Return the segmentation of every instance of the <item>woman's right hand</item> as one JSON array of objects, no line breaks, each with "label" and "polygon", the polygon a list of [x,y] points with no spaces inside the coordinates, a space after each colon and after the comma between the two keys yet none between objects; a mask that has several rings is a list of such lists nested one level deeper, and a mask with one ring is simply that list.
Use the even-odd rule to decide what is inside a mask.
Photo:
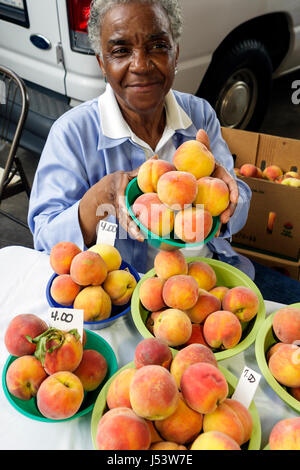
[{"label": "woman's right hand", "polygon": [[132,219],[129,214],[126,206],[125,197],[125,190],[130,181],[137,176],[138,168],[129,172],[121,171],[117,171],[105,176],[91,187],[85,194],[81,200],[79,206],[79,220],[83,236],[86,246],[90,246],[96,242],[96,232],[99,221],[109,215],[115,216],[118,220],[121,226],[129,233],[131,237],[141,242],[144,240],[139,228]]}]

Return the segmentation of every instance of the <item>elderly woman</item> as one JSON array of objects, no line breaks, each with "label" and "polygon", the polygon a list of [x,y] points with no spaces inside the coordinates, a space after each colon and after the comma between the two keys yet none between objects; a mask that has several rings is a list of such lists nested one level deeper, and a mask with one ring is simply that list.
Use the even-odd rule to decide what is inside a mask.
[{"label": "elderly woman", "polygon": [[[233,160],[228,148],[221,135],[220,126],[214,111],[206,101],[192,95],[171,90],[177,67],[182,21],[180,9],[177,0],[94,0],[91,5],[89,24],[89,37],[103,75],[107,83],[106,92],[99,97],[73,108],[56,121],[50,132],[38,166],[32,190],[28,218],[36,249],[49,252],[54,244],[63,240],[71,240],[83,249],[96,243],[97,225],[102,218],[115,215],[119,224],[115,245],[124,259],[142,272],[153,266],[154,254],[126,210],[124,199],[125,188],[131,179],[137,175],[137,170],[144,161],[156,154],[159,158],[171,161],[177,147],[185,141],[197,138],[209,146],[216,160],[213,176],[223,179],[230,189],[230,205],[221,215],[222,226],[218,237],[192,254],[204,256],[218,256],[230,262],[239,259],[226,240],[241,229],[246,222],[251,195],[250,188],[240,180],[236,181],[233,169]],[[126,230],[131,237],[123,236]]]}]

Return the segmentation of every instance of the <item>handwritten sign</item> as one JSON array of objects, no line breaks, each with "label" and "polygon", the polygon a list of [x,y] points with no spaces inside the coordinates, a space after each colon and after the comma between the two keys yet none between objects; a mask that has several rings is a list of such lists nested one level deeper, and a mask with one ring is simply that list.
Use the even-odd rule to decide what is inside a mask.
[{"label": "handwritten sign", "polygon": [[117,232],[117,224],[103,220],[101,220],[98,225],[97,240],[96,244],[108,244],[114,246]]},{"label": "handwritten sign", "polygon": [[64,308],[48,308],[48,321],[49,327],[53,327],[63,331],[68,331],[76,328],[82,340],[83,332],[83,316],[84,310],[80,309]]},{"label": "handwritten sign", "polygon": [[243,404],[248,409],[250,405],[260,381],[261,377],[257,372],[246,366],[245,366],[239,380],[236,388],[231,398],[236,400]]}]

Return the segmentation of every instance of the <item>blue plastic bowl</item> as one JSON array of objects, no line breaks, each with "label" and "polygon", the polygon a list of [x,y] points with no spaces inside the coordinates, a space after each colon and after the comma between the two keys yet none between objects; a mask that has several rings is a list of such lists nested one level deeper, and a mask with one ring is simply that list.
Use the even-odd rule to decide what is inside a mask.
[{"label": "blue plastic bowl", "polygon": [[[84,328],[91,330],[99,330],[110,326],[119,318],[125,315],[130,312],[131,304],[131,299],[126,305],[118,306],[112,305],[112,309],[111,316],[107,319],[100,321],[84,321]],[[52,297],[50,292],[52,283],[54,279],[59,275],[54,273],[49,280],[47,284],[46,291],[46,295],[48,303],[50,307],[59,308],[72,308],[72,306],[68,307],[62,305],[57,303]],[[128,268],[131,274],[133,275],[137,282],[139,283],[140,277],[137,271],[130,265],[123,260],[119,269],[124,269]]]}]

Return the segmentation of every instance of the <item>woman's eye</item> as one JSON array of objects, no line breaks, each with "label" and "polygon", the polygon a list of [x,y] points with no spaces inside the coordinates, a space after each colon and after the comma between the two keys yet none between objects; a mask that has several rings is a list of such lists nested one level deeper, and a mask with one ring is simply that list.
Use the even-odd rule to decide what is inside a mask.
[{"label": "woman's eye", "polygon": [[164,50],[169,48],[167,44],[163,43],[156,43],[152,45],[152,48],[155,49],[164,49]]},{"label": "woman's eye", "polygon": [[127,48],[123,47],[121,48],[119,48],[112,51],[112,54],[115,55],[123,55],[128,53],[130,51]]}]

